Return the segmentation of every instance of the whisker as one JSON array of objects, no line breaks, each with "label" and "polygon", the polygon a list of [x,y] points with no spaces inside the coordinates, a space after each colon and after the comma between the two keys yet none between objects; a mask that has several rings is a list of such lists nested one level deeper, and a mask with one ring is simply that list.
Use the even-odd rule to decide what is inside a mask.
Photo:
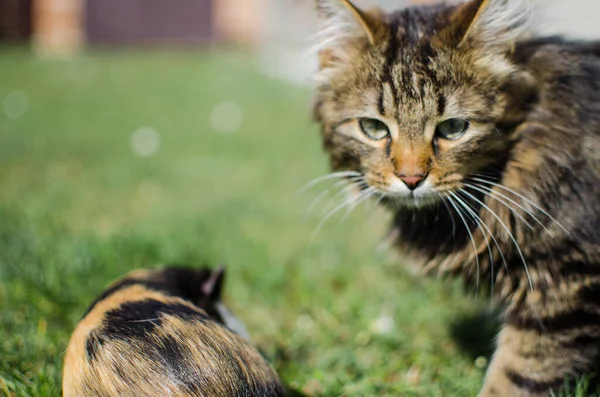
[{"label": "whisker", "polygon": [[[359,182],[350,183],[346,186],[338,191],[333,197],[331,197],[324,207],[323,213],[327,213],[335,204],[336,200],[341,196],[343,196],[349,193],[354,189],[361,189],[366,184],[362,181],[357,181]],[[345,180],[344,182],[349,183]]]},{"label": "whisker", "polygon": [[312,200],[304,214],[303,219],[304,220],[306,220],[312,212],[317,204],[329,193],[330,189],[325,189],[315,198]]},{"label": "whisker", "polygon": [[374,202],[372,211],[374,211],[377,207],[377,206],[386,196],[386,194],[384,193],[378,192],[376,193],[380,194],[380,197]]},{"label": "whisker", "polygon": [[494,279],[494,273],[493,268],[494,258],[489,241],[485,233],[486,232],[494,239],[489,229],[483,221],[471,207],[465,201],[461,199],[454,193],[450,193],[465,209],[474,221],[481,232],[487,247],[489,258],[490,267],[491,273],[490,284],[491,282],[491,292],[493,295]]},{"label": "whisker", "polygon": [[152,322],[157,321],[163,319],[160,317],[156,318],[152,318],[139,320],[129,320],[129,322],[138,323],[148,322]]},{"label": "whisker", "polygon": [[518,207],[528,215],[534,220],[551,236],[553,236],[552,232],[534,215],[532,211],[529,210],[514,200],[500,192],[492,190],[493,189],[486,186],[479,185],[475,185],[489,192],[490,194],[502,197],[508,201],[512,203]]},{"label": "whisker", "polygon": [[515,246],[522,261],[525,269],[530,288],[533,292],[533,285],[527,264],[523,254],[518,243],[513,235],[505,224],[496,213],[492,210],[484,203],[473,195],[464,190],[458,191],[465,194],[477,202],[491,214],[500,224],[505,230],[508,234],[510,238]]},{"label": "whisker", "polygon": [[448,203],[444,200],[444,197],[448,197],[446,196],[443,197],[441,193],[437,192],[439,193],[437,193],[440,198],[441,202],[443,203],[447,210],[450,216],[452,224],[452,235],[454,239],[456,235],[456,227],[453,214],[448,205]]},{"label": "whisker", "polygon": [[[464,186],[478,191],[484,194],[484,195],[493,199],[504,205],[510,212],[521,220],[525,225],[529,227],[529,229],[533,230],[533,226],[516,211],[509,205],[503,200],[499,198],[494,195],[495,191],[485,189],[469,183],[464,183]],[[532,217],[537,220],[535,217],[525,210]],[[517,205],[519,204],[514,203]]]},{"label": "whisker", "polygon": [[455,204],[451,197],[445,194],[444,195],[448,200],[448,201],[454,208],[461,219],[464,225],[472,243],[473,251],[476,263],[476,270],[477,274],[476,279],[476,288],[479,292],[479,273],[480,269],[479,262],[479,253],[478,255],[476,244],[467,222],[466,221],[461,212],[459,207]]},{"label": "whisker", "polygon": [[301,194],[312,187],[322,182],[330,179],[357,176],[362,175],[356,171],[339,171],[341,172],[336,172],[324,175],[316,178],[308,182],[299,190],[298,194]]},{"label": "whisker", "polygon": [[559,222],[546,211],[534,202],[526,197],[511,189],[501,184],[490,181],[485,179],[479,178],[471,178],[476,181],[497,187],[515,195],[534,207],[536,209],[546,216],[551,220],[557,224],[567,235],[570,232]]},{"label": "whisker", "polygon": [[359,204],[375,194],[376,190],[372,187],[370,187],[365,190],[361,192],[360,196],[355,202],[348,206],[348,207],[345,213],[342,218],[339,222],[340,225],[347,217]]},{"label": "whisker", "polygon": [[463,200],[454,193],[450,193],[467,212],[476,224],[481,232],[487,247],[489,256],[490,263],[493,263],[493,254],[490,247],[489,242],[486,236],[486,232],[491,235],[490,231],[483,221],[470,205]]},{"label": "whisker", "polygon": [[[483,220],[469,204],[465,201],[461,199],[456,195],[452,193],[458,201],[464,204],[462,205],[469,210],[477,223],[481,225],[485,229],[497,248],[508,276],[509,271],[507,263],[504,256],[501,248],[498,242],[493,234],[489,228]],[[491,248],[486,238],[486,242],[488,245],[488,250],[490,254],[490,260],[491,280],[492,290],[493,292],[494,270],[494,261],[493,256],[491,253]]]},{"label": "whisker", "polygon": [[338,212],[346,206],[351,204],[359,198],[351,196],[340,204],[328,212],[324,217],[319,223],[312,234],[309,240],[309,245],[312,243],[324,225],[327,221],[329,219]]},{"label": "whisker", "polygon": [[332,188],[335,189],[341,187],[339,186],[347,185],[340,189],[339,189],[337,193],[329,200],[325,206],[324,212],[326,212],[328,207],[332,204],[332,202],[344,192],[349,191],[351,186],[355,186],[355,183],[352,183],[351,179],[355,179],[353,178],[345,178],[333,184]]}]

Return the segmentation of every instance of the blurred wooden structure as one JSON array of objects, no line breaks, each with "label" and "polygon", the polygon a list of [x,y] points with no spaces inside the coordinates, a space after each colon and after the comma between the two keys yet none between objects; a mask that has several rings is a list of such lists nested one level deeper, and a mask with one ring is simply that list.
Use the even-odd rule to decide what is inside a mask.
[{"label": "blurred wooden structure", "polygon": [[[223,42],[263,47],[272,43],[282,48],[280,44],[300,43],[315,31],[315,18],[312,0],[0,0],[0,42],[31,40],[37,50],[42,53],[64,55],[76,52],[84,45],[102,45],[107,44],[196,46],[208,43]],[[556,22],[565,20],[559,32],[579,32],[591,37],[597,37],[599,31],[593,18],[581,18],[578,11],[590,7],[600,11],[600,0],[572,0],[566,3],[559,0],[531,0],[534,5],[543,4],[555,18],[548,23],[548,31],[554,31],[560,25]],[[432,3],[439,0],[354,0],[357,5],[377,4],[387,10],[394,9],[412,4]]]},{"label": "blurred wooden structure", "polygon": [[185,45],[206,43],[212,41],[215,37],[213,18],[214,0],[86,0],[84,10],[85,30],[85,36],[89,44],[130,44],[145,45],[149,44],[174,45]]},{"label": "blurred wooden structure", "polygon": [[230,42],[248,45],[259,42],[262,29],[269,4],[269,0],[215,0],[215,13],[213,14],[215,19],[215,29],[220,39]]},{"label": "blurred wooden structure", "polygon": [[[113,45],[117,44],[138,45],[194,45],[210,43],[217,41],[249,45],[256,45],[272,34],[266,26],[272,18],[278,19],[277,23],[285,32],[297,29],[302,31],[307,18],[302,12],[298,16],[298,10],[312,8],[310,0],[0,0],[0,41],[13,40],[32,40],[35,49],[42,54],[57,55],[68,55],[76,52],[84,45]],[[410,0],[393,0],[402,3]],[[413,0],[418,3],[428,0]]]},{"label": "blurred wooden structure", "polygon": [[0,41],[19,41],[26,40],[30,37],[32,32],[31,19],[31,0],[0,0]]},{"label": "blurred wooden structure", "polygon": [[33,25],[33,43],[36,50],[43,54],[50,55],[68,55],[78,51],[82,44],[84,39],[82,10],[83,12],[83,4],[81,0],[34,0],[32,17]]},{"label": "blurred wooden structure", "polygon": [[269,0],[0,0],[0,41],[31,41],[35,49],[44,54],[65,55],[75,53],[84,45],[112,45],[116,44],[139,45],[200,45],[217,41],[233,42],[246,45],[258,42],[261,25],[264,21],[265,9]]}]

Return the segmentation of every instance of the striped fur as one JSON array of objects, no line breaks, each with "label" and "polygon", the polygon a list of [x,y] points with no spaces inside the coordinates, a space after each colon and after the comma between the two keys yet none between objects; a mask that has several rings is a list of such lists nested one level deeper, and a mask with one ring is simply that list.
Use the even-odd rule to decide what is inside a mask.
[{"label": "striped fur", "polygon": [[[428,273],[461,275],[474,290],[488,289],[495,302],[504,306],[504,324],[497,341],[497,347],[480,396],[546,396],[590,370],[597,355],[600,335],[600,161],[600,43],[569,42],[560,38],[523,38],[528,19],[522,2],[515,0],[473,0],[465,4],[420,6],[389,13],[371,13],[369,29],[379,32],[375,43],[359,32],[351,40],[339,41],[335,53],[352,54],[339,62],[322,62],[315,100],[315,116],[321,125],[324,145],[335,171],[348,171],[361,193],[356,200],[376,197],[395,214],[391,233],[400,249]],[[455,140],[441,137],[437,126],[447,119],[468,120],[468,129]],[[377,119],[390,131],[384,139],[370,139],[361,129],[360,119]],[[401,180],[406,178],[420,182],[412,188]]]},{"label": "striped fur", "polygon": [[73,333],[66,353],[63,380],[64,397],[121,396],[176,396],[203,397],[226,396],[283,396],[283,388],[275,372],[249,342],[223,325],[220,308],[221,274],[206,269],[169,268],[161,270],[137,270],[112,284],[92,305]]}]

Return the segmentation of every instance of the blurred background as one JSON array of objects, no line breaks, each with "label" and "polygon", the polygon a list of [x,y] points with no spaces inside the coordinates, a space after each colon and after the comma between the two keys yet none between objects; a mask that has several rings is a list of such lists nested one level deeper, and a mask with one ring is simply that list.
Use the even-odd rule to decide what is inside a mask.
[{"label": "blurred background", "polygon": [[[135,47],[169,46],[195,48],[226,44],[234,44],[252,49],[264,59],[263,66],[265,73],[284,76],[295,81],[304,81],[314,68],[314,60],[304,56],[310,36],[315,33],[316,21],[311,0],[104,0],[0,0],[0,43],[30,43],[37,53],[52,55],[70,55],[89,47],[107,46],[118,47],[122,46]],[[590,16],[600,11],[600,3],[593,0],[529,0],[539,9],[536,30],[543,32],[561,33],[579,37],[593,37],[597,32],[595,19]],[[387,10],[418,3],[431,3],[433,0],[358,0],[358,4],[378,5]],[[589,17],[581,14],[584,9]]]},{"label": "blurred background", "polygon": [[[213,266],[223,261],[229,270],[225,293],[228,304],[247,324],[252,337],[289,385],[305,395],[346,396],[475,396],[484,373],[496,327],[479,291],[464,292],[459,282],[432,280],[413,275],[383,243],[388,216],[368,202],[350,210],[343,206],[345,186],[334,179],[306,183],[330,172],[310,110],[311,80],[317,61],[307,52],[317,25],[311,0],[0,0],[0,396],[59,396],[63,355],[71,332],[87,306],[109,282],[135,268],[154,267],[173,262]],[[534,23],[539,31],[582,37],[600,37],[596,17],[600,8],[598,0],[533,0],[541,18]],[[358,5],[377,4],[389,10],[422,1],[356,1]]]}]

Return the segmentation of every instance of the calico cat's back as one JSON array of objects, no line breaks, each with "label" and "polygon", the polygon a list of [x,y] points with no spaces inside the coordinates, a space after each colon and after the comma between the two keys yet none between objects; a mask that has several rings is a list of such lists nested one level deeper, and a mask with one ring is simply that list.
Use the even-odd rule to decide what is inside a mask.
[{"label": "calico cat's back", "polygon": [[222,280],[220,271],[169,268],[169,269],[135,271],[114,283],[94,302],[74,332],[66,352],[63,383],[63,396],[283,396],[283,389],[276,373],[249,342],[222,324],[219,296]]}]

